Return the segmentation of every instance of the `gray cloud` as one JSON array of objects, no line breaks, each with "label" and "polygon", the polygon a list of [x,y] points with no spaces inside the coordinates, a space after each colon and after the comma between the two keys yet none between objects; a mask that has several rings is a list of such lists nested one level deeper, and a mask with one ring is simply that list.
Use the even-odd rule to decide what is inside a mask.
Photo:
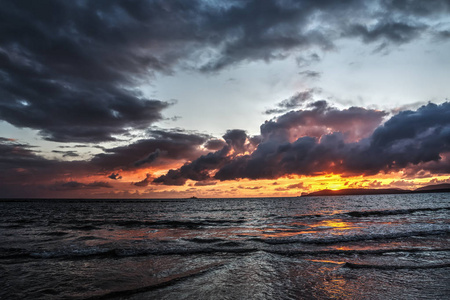
[{"label": "gray cloud", "polygon": [[[187,3],[183,1],[47,1],[34,2],[26,1],[8,1],[1,4],[0,12],[0,118],[15,126],[37,129],[45,139],[62,142],[97,142],[114,140],[117,135],[124,134],[130,129],[143,129],[163,118],[161,112],[171,103],[144,97],[136,87],[152,78],[156,72],[170,74],[183,67],[205,72],[217,71],[242,62],[279,60],[294,55],[301,66],[320,59],[317,54],[304,55],[299,52],[335,48],[334,42],[341,37],[361,37],[366,43],[378,42],[395,45],[409,42],[428,29],[426,22],[449,11],[448,1],[379,1],[375,2],[355,1],[309,1],[253,0],[222,2],[194,0]],[[313,20],[323,26],[310,27]],[[415,16],[421,16],[415,21],[411,20]],[[351,16],[352,24],[347,24]],[[440,35],[445,38],[445,31]]]},{"label": "gray cloud", "polygon": [[119,173],[113,173],[109,175],[108,178],[115,180],[119,180],[123,178],[122,177]]},{"label": "gray cloud", "polygon": [[148,164],[151,163],[157,159],[160,155],[161,151],[158,149],[157,149],[153,152],[152,152],[149,154],[144,158],[135,162],[134,165],[134,166],[138,167],[144,164]]},{"label": "gray cloud", "polygon": [[[375,128],[382,122],[383,117],[387,115],[385,112],[366,109],[358,107],[351,107],[347,109],[340,110],[329,106],[325,100],[309,103],[309,109],[303,110],[292,111],[280,116],[275,120],[266,121],[261,127],[261,134],[264,139],[277,139],[283,141],[288,141],[303,136],[308,136],[319,137],[330,132],[340,132],[346,135],[349,140],[356,140],[370,135]],[[307,99],[310,97],[310,92],[301,94],[300,100]],[[293,98],[296,102],[300,98],[294,97],[283,101],[290,102]]]},{"label": "gray cloud", "polygon": [[[256,150],[250,154],[234,156],[229,155],[232,143],[228,138],[228,145],[221,150],[204,155],[176,170],[170,170],[167,174],[155,179],[154,183],[163,183],[169,185],[182,185],[189,179],[196,181],[211,180],[209,171],[216,170],[214,180],[232,180],[241,178],[254,179],[272,179],[293,174],[302,175],[318,175],[326,173],[349,175],[373,175],[383,172],[405,170],[406,175],[409,170],[443,174],[450,173],[450,102],[439,105],[431,103],[414,111],[403,111],[392,117],[382,125],[377,127],[386,113],[357,107],[340,110],[328,106],[326,102],[321,101],[312,104],[309,110],[301,110],[287,113],[272,121],[268,121],[261,126],[261,138]],[[331,131],[319,131],[313,136],[305,134],[292,140],[291,130],[304,127],[324,126]],[[238,144],[238,148],[243,144]]]},{"label": "gray cloud", "polygon": [[394,116],[383,125],[377,128],[372,135],[357,142],[346,142],[344,134],[337,132],[324,135],[320,138],[307,136],[302,137],[291,143],[287,140],[280,139],[276,136],[270,135],[258,146],[257,150],[250,155],[240,157],[223,166],[215,175],[215,179],[226,180],[240,178],[258,179],[263,178],[276,178],[290,174],[307,175],[314,175],[331,172],[340,174],[357,175],[374,175],[380,172],[388,172],[416,166],[429,171],[450,172],[447,159],[442,160],[442,155],[450,151],[450,103],[445,103],[441,105],[430,104],[423,106],[416,111],[404,111]]},{"label": "gray cloud", "polygon": [[63,157],[79,157],[79,154],[74,151],[66,151],[52,150],[53,154],[54,153],[62,154]]},{"label": "gray cloud", "polygon": [[371,43],[376,41],[391,42],[397,44],[401,44],[409,42],[418,36],[422,32],[426,29],[426,25],[413,25],[405,23],[399,22],[393,22],[391,23],[380,23],[372,27],[367,26],[360,24],[356,24],[351,26],[346,34],[350,36],[358,36],[362,38],[364,42]]},{"label": "gray cloud", "polygon": [[161,158],[172,160],[193,160],[203,153],[198,147],[203,144],[211,137],[207,135],[187,132],[180,130],[154,130],[149,132],[149,138],[139,140],[129,145],[112,148],[103,150],[106,152],[96,155],[91,161],[92,164],[99,167],[104,170],[114,170],[118,168],[126,169],[143,167],[147,164],[151,163],[156,164]]},{"label": "gray cloud", "polygon": [[98,181],[90,183],[82,183],[75,181],[70,181],[68,182],[56,182],[48,188],[51,190],[56,191],[81,190],[86,189],[113,188],[110,184],[106,182]]},{"label": "gray cloud", "polygon": [[308,78],[315,79],[320,78],[320,77],[322,73],[320,72],[310,70],[306,70],[306,71],[299,72],[299,75],[301,75]]},{"label": "gray cloud", "polygon": [[212,140],[208,140],[204,145],[206,149],[215,151],[223,148],[226,144],[226,142],[222,140],[218,139],[210,139]]},{"label": "gray cloud", "polygon": [[154,183],[160,183],[168,185],[184,185],[187,179],[190,179],[196,181],[206,181],[211,179],[209,173],[209,171],[219,168],[235,156],[246,151],[251,145],[248,141],[248,137],[245,131],[236,129],[234,130],[228,130],[222,138],[227,142],[220,150],[203,155],[192,161],[185,164],[180,168],[175,170],[172,169],[166,174],[154,179]]},{"label": "gray cloud", "polygon": [[277,104],[277,108],[273,109],[266,110],[264,114],[274,114],[283,113],[301,106],[307,102],[313,99],[314,91],[314,89],[310,89],[305,91],[299,92],[289,98],[283,100],[279,103]]},{"label": "gray cloud", "polygon": [[145,178],[141,181],[133,183],[133,185],[137,186],[142,187],[148,186],[151,182],[152,178],[151,174],[147,174]]}]

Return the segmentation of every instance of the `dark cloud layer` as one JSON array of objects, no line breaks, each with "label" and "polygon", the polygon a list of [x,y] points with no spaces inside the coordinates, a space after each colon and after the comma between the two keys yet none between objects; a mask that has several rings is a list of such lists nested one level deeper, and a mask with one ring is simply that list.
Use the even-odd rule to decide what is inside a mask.
[{"label": "dark cloud layer", "polygon": [[429,104],[415,111],[404,111],[394,116],[383,125],[377,128],[372,135],[357,142],[345,142],[345,135],[340,132],[335,132],[321,136],[320,138],[308,136],[302,137],[291,143],[269,135],[267,139],[260,144],[257,150],[250,155],[238,158],[220,169],[215,175],[216,179],[225,180],[239,178],[275,178],[289,174],[308,175],[314,175],[331,172],[340,174],[357,175],[374,175],[380,172],[388,172],[402,169],[409,166],[429,162],[439,162],[442,154],[450,151],[450,103],[445,103],[441,105]]},{"label": "dark cloud layer", "polygon": [[90,162],[104,170],[125,169],[143,167],[148,166],[160,158],[175,160],[193,160],[199,156],[203,152],[198,148],[210,138],[208,135],[186,132],[179,130],[166,131],[160,130],[154,130],[149,132],[149,138],[139,140],[129,145],[106,149],[104,153],[96,155]]},{"label": "dark cloud layer", "polygon": [[277,108],[275,109],[270,109],[265,111],[265,114],[273,114],[284,113],[290,110],[292,110],[301,106],[308,101],[313,99],[314,90],[312,88],[311,90],[307,90],[302,92],[299,92],[293,96],[287,99],[282,100],[281,102],[277,104]]},{"label": "dark cloud layer", "polygon": [[50,190],[59,191],[81,190],[86,189],[90,189],[109,188],[113,188],[110,184],[106,182],[98,181],[90,183],[82,183],[75,181],[71,181],[67,182],[57,182],[50,186]]},{"label": "dark cloud layer", "polygon": [[[275,120],[266,121],[261,127],[261,134],[263,138],[272,140],[276,139],[283,142],[292,140],[302,136],[306,136],[319,137],[327,133],[336,132],[341,132],[350,140],[356,140],[369,136],[387,114],[381,111],[366,109],[359,107],[351,107],[347,109],[340,110],[330,106],[326,101],[322,100],[308,104],[309,109],[305,109],[292,111],[280,116]],[[310,92],[305,92],[296,95],[280,103],[280,106],[291,107],[297,105],[298,101],[302,102],[310,99]]]},{"label": "dark cloud layer", "polygon": [[[242,62],[275,60],[294,55],[302,62],[302,50],[335,48],[335,40],[344,37],[359,37],[365,42],[397,45],[409,42],[430,29],[426,23],[437,15],[449,13],[450,3],[444,0],[422,1],[352,1],[312,0],[297,1],[257,0],[235,1],[123,1],[119,0],[105,1],[18,1],[2,1],[0,12],[0,118],[15,126],[37,129],[45,139],[62,142],[97,142],[114,140],[116,135],[124,134],[130,129],[143,129],[162,118],[161,113],[170,103],[145,97],[137,87],[149,81],[156,72],[170,74],[183,67],[205,72],[213,72]],[[447,38],[446,30],[436,34],[436,38]],[[320,59],[317,54],[312,54],[308,61]],[[325,24],[313,28],[310,24]]]},{"label": "dark cloud layer", "polygon": [[237,155],[243,153],[249,149],[247,148],[253,146],[246,141],[248,141],[246,131],[236,129],[227,131],[223,138],[227,144],[223,148],[215,152],[211,152],[183,165],[182,167],[176,170],[171,170],[166,174],[157,178],[152,182],[156,183],[160,183],[168,185],[184,185],[188,178],[195,181],[203,181],[210,180],[210,171],[219,168],[231,160]]},{"label": "dark cloud layer", "polygon": [[[221,150],[204,155],[176,170],[171,170],[165,175],[154,180],[155,183],[162,183],[170,185],[182,185],[189,179],[196,181],[211,180],[211,171],[214,170],[212,178],[220,180],[232,180],[241,178],[254,179],[272,179],[293,174],[302,175],[317,175],[327,173],[333,173],[347,175],[373,175],[383,172],[388,172],[411,168],[440,174],[449,172],[450,134],[450,103],[446,102],[440,105],[430,104],[423,106],[416,111],[403,111],[394,116],[382,125],[376,128],[386,113],[355,107],[342,110],[331,108],[324,102],[313,104],[310,110],[301,110],[287,113],[272,121],[267,122],[261,126],[261,140],[255,151],[250,154],[240,155],[229,155],[231,149],[234,149],[233,141],[228,140],[226,146]],[[325,126],[333,131],[312,136],[304,134],[292,142],[290,132],[293,128],[304,125],[313,126]],[[237,144],[237,149],[249,144],[247,137],[246,142]],[[361,138],[348,140],[348,136]]]},{"label": "dark cloud layer", "polygon": [[[36,151],[35,147],[9,139],[0,137],[0,197],[10,197],[23,196],[36,197],[40,195],[41,190],[36,190],[37,187],[45,185],[50,181],[52,181],[63,176],[75,176],[93,171],[92,166],[87,162],[74,161],[74,162],[49,159],[42,157],[40,152]],[[48,187],[43,188],[48,190]]]},{"label": "dark cloud layer", "polygon": [[[450,174],[450,103],[424,105],[415,111],[405,110],[393,116],[382,125],[375,127],[386,113],[354,107],[340,110],[321,102],[313,104],[307,109],[290,112],[262,125],[260,136],[252,137],[237,129],[228,131],[223,137],[224,146],[219,150],[207,154],[199,147],[209,140],[208,136],[178,131],[154,131],[150,139],[138,141],[126,147],[119,147],[107,150],[107,154],[99,154],[89,162],[75,161],[61,161],[44,158],[34,147],[10,139],[0,138],[0,186],[4,197],[11,195],[23,195],[25,189],[32,195],[43,191],[62,191],[105,188],[112,188],[111,184],[101,181],[86,183],[69,179],[74,177],[98,174],[116,180],[122,177],[116,172],[104,174],[106,170],[136,168],[135,162],[145,160],[142,166],[156,164],[159,159],[188,160],[182,167],[168,171],[165,175],[156,178],[150,173],[142,181],[134,182],[135,186],[144,187],[151,184],[184,185],[188,179],[198,182],[194,186],[214,185],[218,180],[255,179],[272,179],[292,175],[314,175],[333,173],[345,176],[358,175],[372,175],[402,170],[406,178],[415,177],[429,177],[433,174]],[[289,132],[294,128],[303,126],[305,122],[333,129],[314,136],[304,134],[293,140]],[[372,120],[373,124],[365,129],[365,134],[357,139],[347,138],[355,135],[354,131],[361,128],[360,119]],[[61,180],[50,185],[57,178]],[[162,155],[155,158],[154,153]],[[34,190],[40,186],[42,191]]]},{"label": "dark cloud layer", "polygon": [[113,180],[118,180],[122,179],[122,176],[118,173],[112,173],[107,177]]}]

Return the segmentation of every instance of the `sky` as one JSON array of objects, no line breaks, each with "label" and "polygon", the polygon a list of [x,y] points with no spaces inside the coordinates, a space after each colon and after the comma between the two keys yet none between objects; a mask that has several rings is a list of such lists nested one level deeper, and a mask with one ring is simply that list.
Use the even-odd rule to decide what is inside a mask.
[{"label": "sky", "polygon": [[431,184],[450,183],[450,0],[417,0],[337,1],[327,0],[153,1],[20,1],[0,1],[0,198],[125,198],[248,197],[295,196],[323,189],[363,188],[392,188],[413,189]]}]

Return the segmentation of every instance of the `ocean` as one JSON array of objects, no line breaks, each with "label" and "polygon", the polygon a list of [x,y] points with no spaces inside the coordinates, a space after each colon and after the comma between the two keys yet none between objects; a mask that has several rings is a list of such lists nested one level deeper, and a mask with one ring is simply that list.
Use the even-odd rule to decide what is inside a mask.
[{"label": "ocean", "polygon": [[309,197],[287,198],[150,200],[52,200],[0,201],[0,299],[450,299],[450,193],[428,194]]}]

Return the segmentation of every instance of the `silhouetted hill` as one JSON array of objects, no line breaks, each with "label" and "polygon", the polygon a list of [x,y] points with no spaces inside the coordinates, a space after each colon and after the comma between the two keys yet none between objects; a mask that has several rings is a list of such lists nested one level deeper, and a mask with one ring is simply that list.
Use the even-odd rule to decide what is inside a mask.
[{"label": "silhouetted hill", "polygon": [[439,192],[443,190],[449,190],[450,192],[450,184],[446,183],[442,184],[430,185],[419,188],[415,190],[415,192],[430,191],[435,191]]},{"label": "silhouetted hill", "polygon": [[435,193],[450,192],[450,184],[439,184],[435,185],[431,185],[422,187],[412,191],[410,190],[405,190],[392,188],[388,189],[362,189],[364,188],[356,189],[327,190],[329,189],[314,192],[307,194],[302,194],[302,196],[325,196],[348,195],[368,195],[391,194],[403,194],[426,193]]}]

